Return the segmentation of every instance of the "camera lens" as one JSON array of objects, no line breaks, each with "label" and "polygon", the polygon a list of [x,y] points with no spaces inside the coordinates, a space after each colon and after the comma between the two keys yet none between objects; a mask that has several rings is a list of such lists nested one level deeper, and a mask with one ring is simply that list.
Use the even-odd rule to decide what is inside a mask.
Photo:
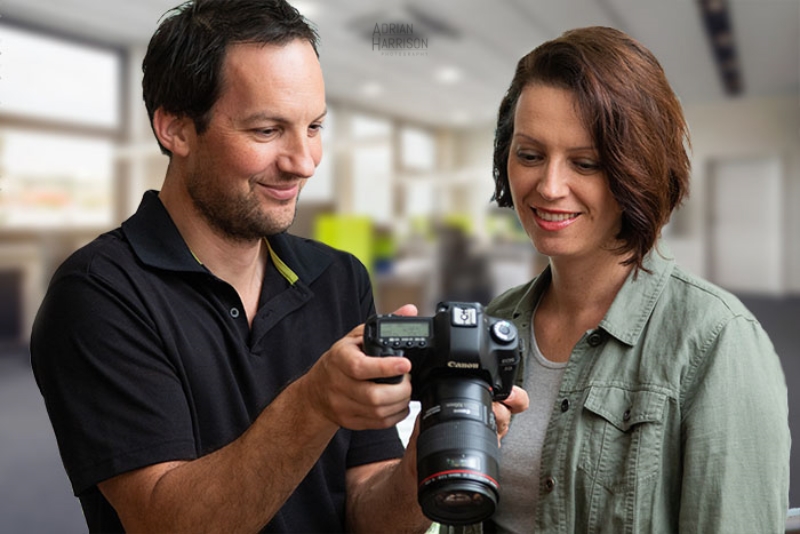
[{"label": "camera lens", "polygon": [[448,377],[431,380],[420,395],[422,416],[421,431],[417,442],[418,498],[423,511],[430,519],[446,525],[461,525],[478,523],[494,514],[498,499],[498,449],[495,420],[492,410],[492,396],[487,383],[473,377]]}]

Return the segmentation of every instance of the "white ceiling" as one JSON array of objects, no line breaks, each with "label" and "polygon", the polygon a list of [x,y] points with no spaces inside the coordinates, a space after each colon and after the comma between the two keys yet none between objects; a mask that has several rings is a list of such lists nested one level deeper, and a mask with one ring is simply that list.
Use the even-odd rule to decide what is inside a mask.
[{"label": "white ceiling", "polygon": [[[317,25],[321,36],[320,53],[330,99],[427,125],[469,126],[490,124],[512,75],[517,59],[543,41],[574,27],[599,24],[617,27],[643,42],[659,58],[678,95],[687,104],[725,98],[695,0],[411,0],[299,0],[293,3]],[[800,95],[800,0],[728,0],[743,74],[744,97]],[[157,26],[158,18],[179,0],[1,0],[0,9],[4,20],[115,45],[143,47]],[[427,46],[415,55],[385,55],[371,46],[375,24],[411,24],[414,38],[427,38]]]}]

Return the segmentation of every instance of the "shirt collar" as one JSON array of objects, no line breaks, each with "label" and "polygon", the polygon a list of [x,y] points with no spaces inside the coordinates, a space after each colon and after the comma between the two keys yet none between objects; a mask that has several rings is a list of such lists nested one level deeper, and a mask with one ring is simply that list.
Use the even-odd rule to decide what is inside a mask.
[{"label": "shirt collar", "polygon": [[[171,271],[194,272],[208,272],[206,268],[196,259],[187,245],[158,196],[158,191],[146,191],[135,214],[122,223],[122,230],[140,261],[149,266]],[[274,265],[282,275],[293,285],[300,279],[310,284],[331,262],[331,258],[322,247],[303,247],[297,246],[301,240],[285,233],[267,237],[270,255]]]},{"label": "shirt collar", "polygon": [[[673,271],[675,263],[667,246],[660,242],[656,247],[647,254],[643,262],[643,267],[649,271],[640,270],[637,277],[631,272],[616,296],[612,304],[599,326],[623,343],[634,345],[638,339]],[[549,264],[528,286],[522,298],[515,302],[512,310],[502,310],[504,314],[510,314],[520,327],[524,321],[528,321],[543,292],[551,282],[551,268]]]},{"label": "shirt collar", "polygon": [[599,326],[624,343],[634,345],[638,340],[649,318],[673,271],[675,263],[667,246],[659,242],[656,247],[648,253],[643,262],[643,267],[648,271],[640,270],[634,280],[634,271],[632,271],[619,291],[612,304]]}]

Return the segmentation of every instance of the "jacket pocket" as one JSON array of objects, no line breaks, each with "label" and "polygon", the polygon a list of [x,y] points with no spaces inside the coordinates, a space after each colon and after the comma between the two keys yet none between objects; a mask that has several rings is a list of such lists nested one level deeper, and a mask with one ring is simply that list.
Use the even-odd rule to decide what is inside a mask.
[{"label": "jacket pocket", "polygon": [[583,417],[586,424],[579,464],[579,468],[591,479],[614,493],[623,492],[659,472],[661,463],[661,449],[663,441],[663,420],[667,395],[659,391],[645,390],[631,391],[617,386],[592,386],[585,400]]}]

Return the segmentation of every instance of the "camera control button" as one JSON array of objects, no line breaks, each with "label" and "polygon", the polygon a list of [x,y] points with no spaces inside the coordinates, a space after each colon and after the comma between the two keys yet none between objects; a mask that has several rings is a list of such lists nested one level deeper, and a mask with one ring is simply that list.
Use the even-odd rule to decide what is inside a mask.
[{"label": "camera control button", "polygon": [[511,343],[516,337],[515,329],[512,324],[504,320],[502,320],[495,323],[492,327],[491,331],[495,340],[501,343]]}]

